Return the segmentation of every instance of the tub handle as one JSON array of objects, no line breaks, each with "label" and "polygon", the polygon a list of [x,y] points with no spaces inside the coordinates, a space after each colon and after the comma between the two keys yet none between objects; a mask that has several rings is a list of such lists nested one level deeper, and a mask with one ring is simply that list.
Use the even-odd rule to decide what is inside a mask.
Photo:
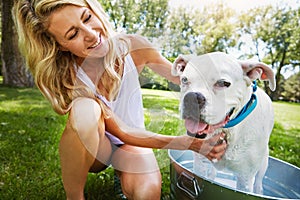
[{"label": "tub handle", "polygon": [[184,172],[182,172],[179,177],[177,181],[177,187],[184,192],[190,197],[193,199],[197,199],[202,192],[203,191],[199,186],[198,182],[196,178]]}]

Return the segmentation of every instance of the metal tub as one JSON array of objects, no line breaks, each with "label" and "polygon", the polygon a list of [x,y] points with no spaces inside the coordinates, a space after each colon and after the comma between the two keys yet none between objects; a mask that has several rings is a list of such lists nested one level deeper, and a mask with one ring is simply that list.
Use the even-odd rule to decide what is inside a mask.
[{"label": "metal tub", "polygon": [[169,150],[169,155],[171,162],[170,166],[171,192],[171,199],[178,200],[210,199],[214,200],[221,199],[229,200],[260,199],[300,199],[300,170],[299,168],[288,163],[272,157],[269,157],[269,165],[263,181],[264,194],[262,195],[236,190],[233,186],[236,178],[233,175],[222,172],[217,173],[216,181],[212,181],[200,176],[193,174],[193,153],[190,151]]}]

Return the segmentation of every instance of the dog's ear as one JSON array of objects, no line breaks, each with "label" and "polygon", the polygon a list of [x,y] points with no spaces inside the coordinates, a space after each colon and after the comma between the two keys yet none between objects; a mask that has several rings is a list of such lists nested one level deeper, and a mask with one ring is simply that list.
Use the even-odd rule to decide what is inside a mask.
[{"label": "dog's ear", "polygon": [[183,72],[187,64],[190,60],[191,59],[191,55],[179,55],[173,63],[172,69],[171,70],[171,74],[174,76],[180,76]]},{"label": "dog's ear", "polygon": [[240,64],[243,70],[245,75],[252,81],[258,79],[265,81],[269,81],[269,86],[272,91],[274,91],[276,87],[275,76],[273,70],[267,65],[261,62],[256,62],[252,60],[246,60],[244,61],[239,61]]}]

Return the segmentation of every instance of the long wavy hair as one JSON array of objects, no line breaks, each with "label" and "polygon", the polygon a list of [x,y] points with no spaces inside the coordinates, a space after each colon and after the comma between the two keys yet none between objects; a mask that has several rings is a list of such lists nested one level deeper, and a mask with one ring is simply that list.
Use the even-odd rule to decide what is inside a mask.
[{"label": "long wavy hair", "polygon": [[129,50],[129,41],[120,35],[117,36],[111,25],[105,12],[97,0],[17,0],[13,8],[14,19],[19,40],[19,47],[26,60],[26,64],[34,76],[36,85],[42,93],[50,102],[54,110],[60,114],[66,114],[70,109],[74,99],[81,96],[92,98],[98,101],[101,106],[101,103],[90,89],[79,81],[76,77],[76,69],[75,56],[69,52],[61,51],[57,42],[48,32],[49,22],[49,17],[54,11],[67,5],[73,5],[87,7],[93,11],[103,25],[104,29],[104,36],[108,38],[109,48],[109,52],[104,58],[104,71],[100,78],[97,89],[99,93],[103,95],[110,100],[114,98],[118,92],[120,84],[122,71],[123,59]]}]

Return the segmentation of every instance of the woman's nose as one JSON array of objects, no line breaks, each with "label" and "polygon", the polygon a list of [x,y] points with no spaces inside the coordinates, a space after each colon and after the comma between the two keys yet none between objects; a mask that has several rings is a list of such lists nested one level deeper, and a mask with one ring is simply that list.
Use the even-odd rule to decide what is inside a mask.
[{"label": "woman's nose", "polygon": [[93,27],[85,26],[84,29],[84,35],[85,33],[84,38],[87,42],[88,41],[95,40],[95,39],[97,36],[97,32],[93,29],[91,28]]}]

